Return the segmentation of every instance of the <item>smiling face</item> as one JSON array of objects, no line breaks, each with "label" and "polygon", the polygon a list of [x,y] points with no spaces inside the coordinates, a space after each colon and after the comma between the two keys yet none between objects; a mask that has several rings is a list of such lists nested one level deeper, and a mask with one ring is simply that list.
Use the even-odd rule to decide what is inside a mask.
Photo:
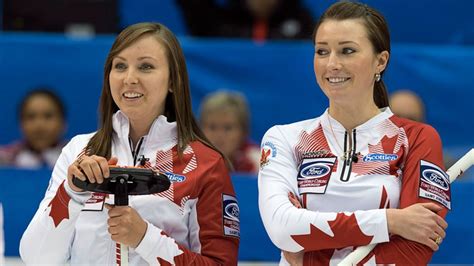
[{"label": "smiling face", "polygon": [[112,67],[109,76],[110,89],[114,101],[122,112],[132,121],[141,121],[143,120],[152,121],[158,116],[164,113],[166,99],[170,85],[169,82],[169,66],[167,57],[163,45],[154,37],[149,35],[141,38],[131,45],[120,52],[112,61]]},{"label": "smiling face", "polygon": [[362,20],[356,19],[336,20],[328,19],[319,26],[315,38],[314,71],[319,85],[330,101],[330,106],[337,105],[361,105],[374,104],[373,95],[373,89],[375,80],[374,75],[384,70],[388,59],[388,52],[385,51],[379,54],[375,53],[372,45],[368,38],[365,26]]}]

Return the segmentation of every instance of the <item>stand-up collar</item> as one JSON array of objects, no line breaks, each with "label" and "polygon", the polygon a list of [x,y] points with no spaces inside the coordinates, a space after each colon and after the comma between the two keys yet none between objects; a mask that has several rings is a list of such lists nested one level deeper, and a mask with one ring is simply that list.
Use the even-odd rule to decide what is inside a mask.
[{"label": "stand-up collar", "polygon": [[[145,136],[147,140],[147,145],[150,145],[160,147],[167,146],[171,144],[174,146],[177,142],[177,122],[168,122],[166,117],[164,115],[160,115],[154,120],[152,125],[147,135]],[[123,139],[128,143],[130,127],[130,123],[128,117],[124,113],[119,110],[113,116],[113,127],[114,131],[119,139]]]},{"label": "stand-up collar", "polygon": [[[354,128],[358,131],[368,130],[372,129],[377,125],[386,119],[387,119],[393,115],[393,114],[389,107],[385,107],[380,109],[381,112],[364,123]],[[329,115],[328,109],[326,109],[326,110],[321,117],[321,123],[324,128],[328,128],[332,127],[332,130],[334,130],[334,132],[344,132],[346,131],[342,124],[338,121]]]}]

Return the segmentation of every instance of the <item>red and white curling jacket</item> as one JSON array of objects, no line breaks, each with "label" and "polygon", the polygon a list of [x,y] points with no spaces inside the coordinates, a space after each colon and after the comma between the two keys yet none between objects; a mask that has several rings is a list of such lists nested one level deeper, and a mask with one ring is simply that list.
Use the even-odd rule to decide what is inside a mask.
[{"label": "red and white curling jacket", "polygon": [[[294,252],[304,251],[304,265],[335,265],[351,252],[355,247],[375,243],[381,243],[363,260],[362,264],[426,265],[432,257],[432,250],[428,247],[388,233],[385,208],[403,208],[419,202],[434,202],[444,207],[440,215],[445,216],[451,204],[449,179],[444,170],[441,141],[436,131],[430,126],[394,116],[389,108],[384,108],[381,113],[349,132],[326,112],[320,117],[287,125],[275,126],[268,130],[262,141],[262,156],[258,182],[259,190],[259,207],[265,228],[272,241],[279,249]],[[288,199],[288,192],[295,194],[301,202],[303,208],[296,208]],[[286,264],[283,255],[280,264]]]},{"label": "red and white curling jacket", "polygon": [[[150,158],[144,166],[167,173],[172,183],[168,190],[159,194],[138,196],[129,196],[129,205],[136,210],[148,224],[147,230],[143,239],[135,249],[129,247],[129,265],[236,265],[240,232],[237,200],[225,162],[219,153],[197,141],[190,143],[184,152],[183,159],[179,160],[177,156],[177,127],[175,122],[169,123],[164,116],[160,116],[154,122],[147,136],[141,139],[133,154]],[[114,204],[114,196],[87,192],[79,193],[72,191],[67,182],[67,169],[84,149],[93,134],[75,136],[64,149],[55,166],[49,187],[35,215],[21,239],[20,252],[22,258],[27,264],[64,265],[68,260],[73,265],[116,265],[119,259],[116,253],[116,243],[112,241],[107,229],[107,211],[104,207],[104,203]],[[112,156],[118,157],[118,165],[127,166],[135,165],[129,138],[129,121],[119,110],[113,117],[114,135],[112,145]]]}]

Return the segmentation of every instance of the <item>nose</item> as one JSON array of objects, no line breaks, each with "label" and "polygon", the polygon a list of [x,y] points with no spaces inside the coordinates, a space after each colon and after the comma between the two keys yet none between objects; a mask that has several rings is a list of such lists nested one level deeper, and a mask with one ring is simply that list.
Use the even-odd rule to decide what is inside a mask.
[{"label": "nose", "polygon": [[137,84],[138,82],[138,78],[137,78],[135,73],[133,69],[129,68],[126,73],[126,75],[124,79],[124,84],[126,85],[130,85]]},{"label": "nose", "polygon": [[341,63],[337,54],[335,53],[330,53],[328,60],[327,66],[329,70],[337,70],[341,69]]}]

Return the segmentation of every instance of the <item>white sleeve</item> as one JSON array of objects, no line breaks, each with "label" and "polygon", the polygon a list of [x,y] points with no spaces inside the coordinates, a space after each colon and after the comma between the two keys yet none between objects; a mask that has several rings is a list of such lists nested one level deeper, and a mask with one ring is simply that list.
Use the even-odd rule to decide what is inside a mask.
[{"label": "white sleeve", "polygon": [[32,220],[23,235],[20,244],[20,254],[22,259],[27,265],[34,264],[43,264],[48,265],[59,264],[63,264],[69,260],[70,256],[70,251],[74,236],[75,230],[75,223],[83,207],[85,202],[90,196],[90,192],[76,193],[69,188],[67,180],[67,169],[71,163],[75,160],[78,153],[84,147],[77,147],[82,145],[78,139],[72,139],[63,149],[55,165],[49,185],[44,197],[40,204],[38,209]]},{"label": "white sleeve", "polygon": [[167,236],[162,230],[148,222],[147,230],[144,237],[140,243],[134,250],[151,265],[159,265],[157,258],[157,256],[168,262],[174,262],[176,256],[183,254],[183,251],[179,247],[176,242],[173,238]]},{"label": "white sleeve", "polygon": [[[266,230],[271,240],[279,249],[294,252],[327,249],[364,245],[388,241],[388,233],[386,221],[386,214],[384,209],[377,210],[359,211],[352,213],[320,212],[297,208],[290,203],[288,196],[289,191],[298,196],[298,186],[297,182],[298,168],[292,145],[288,142],[282,131],[282,127],[277,126],[271,128],[265,135],[262,141],[262,152],[261,167],[258,178],[259,200],[259,210]],[[363,232],[370,233],[367,237],[360,231],[363,226]]]}]

